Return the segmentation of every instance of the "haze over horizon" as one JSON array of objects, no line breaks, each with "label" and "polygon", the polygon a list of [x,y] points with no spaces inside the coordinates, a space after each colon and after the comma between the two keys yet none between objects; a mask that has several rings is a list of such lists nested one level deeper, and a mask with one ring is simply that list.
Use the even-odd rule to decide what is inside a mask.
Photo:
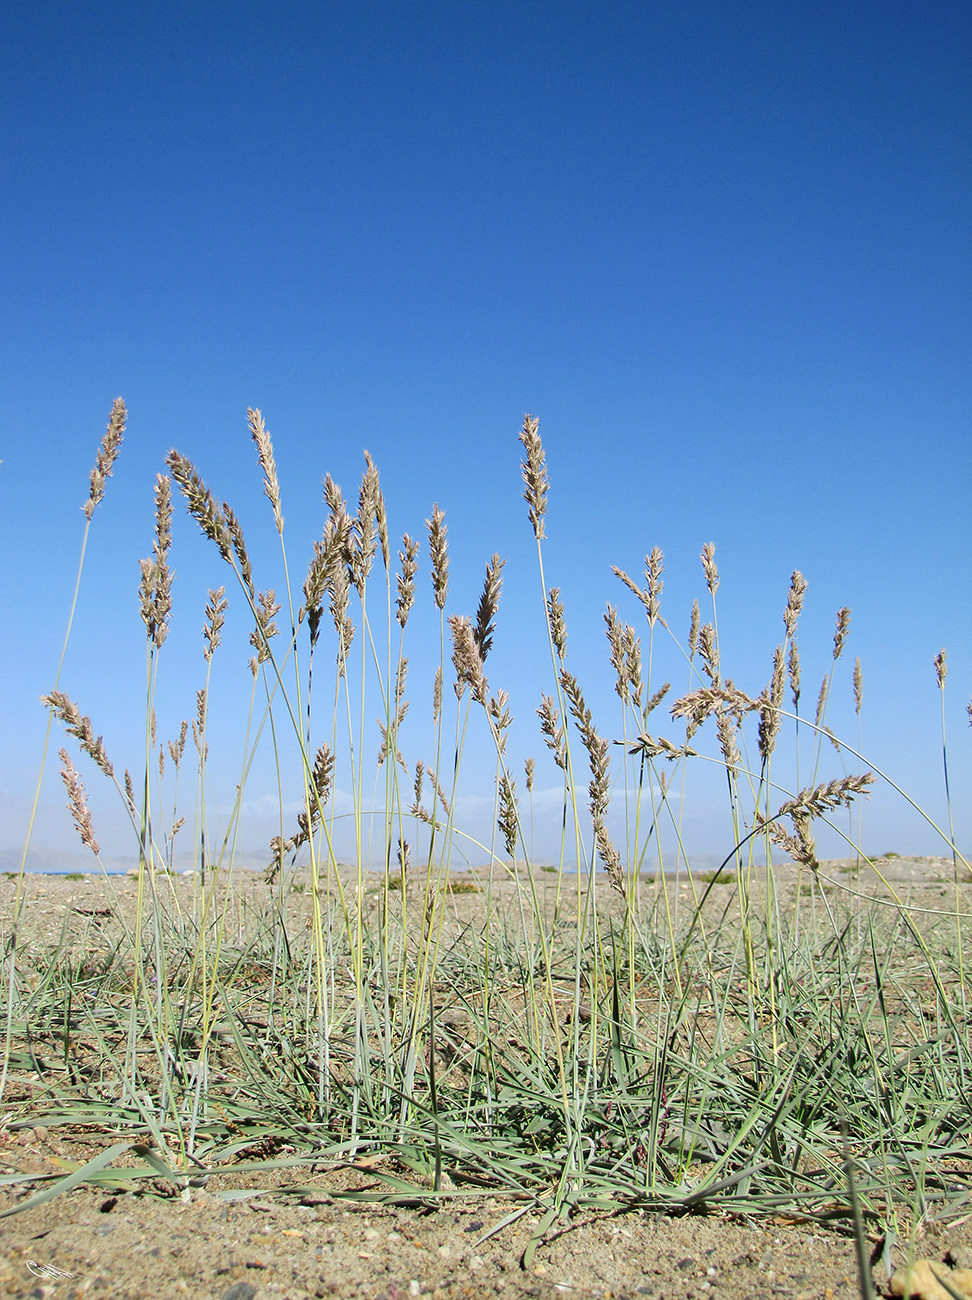
[{"label": "haze over horizon", "polygon": [[[552,689],[535,544],[521,490],[519,433],[525,411],[538,416],[551,480],[543,574],[566,603],[569,660],[604,738],[623,738],[603,618],[609,602],[649,646],[644,610],[610,571],[616,565],[638,580],[651,547],[664,551],[663,630],[655,627],[653,681],[673,688],[653,719],[658,734],[683,737],[666,707],[693,685],[683,655],[693,598],[711,618],[699,550],[715,541],[723,672],[754,697],[767,685],[792,571],[809,581],[799,632],[805,718],[831,665],[836,610],[851,608],[850,633],[836,672],[826,722],[863,757],[825,747],[818,778],[880,768],[943,829],[942,702],[932,660],[948,650],[944,715],[956,842],[972,849],[972,654],[968,520],[972,378],[972,11],[956,3],[798,10],[747,0],[738,5],[377,4],[369,9],[205,3],[146,10],[69,1],[10,13],[0,58],[6,167],[0,348],[5,424],[0,470],[0,671],[6,686],[0,736],[0,853],[22,850],[45,737],[43,695],[54,686],[79,556],[90,473],[113,399],[122,394],[130,411],[125,443],[92,524],[61,686],[102,735],[116,768],[140,778],[145,762],[145,629],[138,612],[139,559],[152,553],[155,479],[175,446],[240,517],[259,587],[284,591],[281,551],[245,414],[260,407],[274,442],[295,600],[326,516],[321,481],[330,472],[354,508],[367,448],[381,474],[394,552],[405,530],[424,544],[408,635],[410,713],[400,739],[408,764],[430,760],[431,677],[440,652],[424,528],[436,502],[445,510],[451,561],[448,611],[474,617],[489,557],[505,558],[503,595],[486,673],[514,712],[508,745],[525,819],[524,757],[537,759],[531,830],[538,859],[557,859],[563,790],[535,717],[541,693]],[[217,841],[235,797],[249,716],[251,617],[231,574],[174,494],[172,630],[158,658],[158,738],[174,739],[206,679],[201,630],[208,591],[225,583],[231,608],[210,684],[209,818]],[[81,853],[57,771],[63,743],[83,776],[104,856],[122,860],[138,849],[115,791],[55,724],[32,844],[38,852]],[[946,854],[945,843],[905,799],[883,783],[840,824],[870,853]],[[496,753],[474,716],[463,755],[459,812],[471,861],[492,836]],[[699,858],[731,849],[724,774],[699,759],[684,792],[684,846]],[[268,736],[245,784],[238,851],[257,855],[280,828],[280,794]],[[324,728],[333,712],[333,645],[324,634],[315,664],[316,717]],[[777,761],[787,790],[816,771],[787,735]],[[294,755],[283,758],[283,810],[288,834],[302,802]],[[194,757],[179,790],[192,826]],[[850,679],[857,656],[864,676],[860,719]],[[822,833],[821,854],[845,857],[846,844]],[[624,836],[619,784],[611,829]],[[373,618],[385,608],[375,580]]]}]

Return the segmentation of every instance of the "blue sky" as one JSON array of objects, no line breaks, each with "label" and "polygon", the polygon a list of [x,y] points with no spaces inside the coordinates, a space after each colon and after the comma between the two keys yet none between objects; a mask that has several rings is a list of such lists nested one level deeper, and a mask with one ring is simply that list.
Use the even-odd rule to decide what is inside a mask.
[{"label": "blue sky", "polygon": [[[637,576],[651,546],[667,557],[663,614],[684,644],[693,596],[704,597],[699,548],[716,542],[723,670],[753,695],[766,684],[792,569],[810,581],[800,633],[806,711],[829,664],[835,611],[849,605],[853,620],[828,719],[839,734],[857,741],[849,674],[858,655],[864,671],[863,752],[942,820],[940,701],[931,659],[948,648],[946,718],[959,843],[970,846],[970,451],[972,19],[966,4],[491,4],[42,4],[6,14],[0,52],[3,158],[0,366],[4,417],[0,495],[2,734],[0,745],[0,850],[21,847],[44,739],[40,695],[53,685],[80,546],[89,473],[113,398],[124,395],[130,412],[126,444],[94,523],[62,685],[103,734],[117,767],[140,768],[146,644],[137,606],[138,559],[151,551],[154,476],[175,445],[241,517],[262,585],[280,585],[279,548],[246,426],[246,407],[261,407],[274,440],[296,587],[324,521],[321,480],[328,471],[355,501],[366,447],[380,468],[393,536],[421,534],[435,500],[446,510],[453,567],[448,612],[475,614],[485,563],[495,550],[509,562],[489,680],[512,693],[514,762],[536,754],[539,790],[556,803],[557,774],[541,744],[533,711],[552,682],[545,654],[534,543],[520,494],[518,433],[525,410],[539,416],[552,482],[544,566],[566,599],[571,660],[605,737],[621,734],[601,618],[608,599],[645,634],[639,609],[609,572],[613,563]],[[200,630],[206,591],[231,577],[177,504],[175,614],[159,668],[160,730],[170,737],[204,679]],[[248,695],[249,620],[235,588],[216,689],[209,787],[224,809],[239,775],[241,713]],[[944,851],[902,801],[878,790],[864,809],[863,844],[868,851]],[[425,714],[436,644],[426,560],[410,637],[412,719]],[[684,824],[693,852],[728,851],[725,798],[704,770]],[[468,820],[486,834],[494,764],[479,726],[464,760]],[[34,845],[76,848],[58,777],[54,736]],[[259,760],[248,784],[242,848],[261,848],[275,796],[272,768]],[[79,759],[106,854],[131,852],[111,791]],[[402,741],[411,762],[428,748],[418,721]],[[661,678],[678,671],[678,655],[659,652]]]}]

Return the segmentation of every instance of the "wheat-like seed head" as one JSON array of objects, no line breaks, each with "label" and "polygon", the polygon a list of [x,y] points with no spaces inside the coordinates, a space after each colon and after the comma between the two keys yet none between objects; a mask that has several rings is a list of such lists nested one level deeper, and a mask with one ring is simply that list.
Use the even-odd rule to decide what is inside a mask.
[{"label": "wheat-like seed head", "polygon": [[[629,756],[643,756],[647,758],[660,757],[672,760],[682,757],[694,757],[698,756],[696,751],[687,745],[678,746],[666,738],[662,737],[653,737],[646,732],[641,732],[636,741],[628,750]],[[624,744],[624,741],[615,741],[614,744]]]},{"label": "wheat-like seed head", "polygon": [[453,638],[453,661],[456,671],[456,679],[455,688],[457,697],[461,698],[466,686],[470,687],[473,700],[485,705],[487,701],[488,682],[483,673],[483,666],[470,620],[464,616],[452,615],[448,620]]},{"label": "wheat-like seed head", "polygon": [[505,775],[500,778],[499,793],[499,806],[498,825],[503,834],[508,855],[515,860],[518,831],[516,784],[512,779]]},{"label": "wheat-like seed head", "polygon": [[434,680],[433,697],[433,721],[435,725],[438,725],[441,715],[443,692],[443,671],[440,664],[436,669]]},{"label": "wheat-like seed head", "polygon": [[222,506],[222,511],[228,534],[238,561],[240,573],[250,595],[251,600],[255,598],[255,590],[253,581],[252,568],[246,549],[243,533],[238,519],[230,506],[225,501]]},{"label": "wheat-like seed head", "polygon": [[566,772],[567,768],[564,730],[560,722],[560,714],[553,697],[542,694],[542,702],[537,711],[541,726],[541,732],[549,749],[553,754],[556,765]]},{"label": "wheat-like seed head", "polygon": [[282,607],[276,600],[274,588],[259,593],[256,614],[256,625],[249,638],[250,643],[257,652],[257,663],[261,664],[268,661],[271,656],[269,641],[279,633],[274,619]]},{"label": "wheat-like seed head", "polygon": [[204,534],[215,542],[222,556],[228,563],[232,563],[233,543],[224,518],[212,495],[187,457],[181,455],[173,449],[166,455],[166,463],[174,480],[185,498],[188,511],[196,520]]},{"label": "wheat-like seed head", "polygon": [[84,785],[74,767],[66,750],[61,747],[59,754],[63,767],[61,774],[68,794],[68,807],[83,844],[97,856],[101,850],[94,834],[90,812],[87,805]]},{"label": "wheat-like seed head", "polygon": [[535,762],[532,757],[528,757],[525,761],[524,767],[525,771],[526,788],[528,793],[532,793],[534,783],[535,767]]},{"label": "wheat-like seed head", "polygon": [[170,755],[177,769],[179,768],[186,744],[188,731],[188,720],[183,720],[181,724],[179,740],[175,742],[171,741],[167,742]]},{"label": "wheat-like seed head", "polygon": [[168,554],[171,544],[171,479],[159,473],[156,477],[156,533],[152,560],[140,560],[141,576],[139,592],[141,616],[156,649],[160,649],[166,638],[168,621],[172,605],[171,594],[173,575],[168,563]]},{"label": "wheat-like seed head", "polygon": [[671,688],[670,683],[666,682],[653,694],[643,712],[643,717],[647,718],[662,701],[665,697]]},{"label": "wheat-like seed head", "polygon": [[788,638],[793,638],[798,618],[801,611],[804,597],[808,584],[800,571],[794,571],[791,577],[791,582],[786,607],[783,618]]},{"label": "wheat-like seed head", "polygon": [[359,595],[363,595],[364,585],[372,567],[376,550],[376,524],[380,491],[377,472],[370,457],[366,451],[366,468],[359,491],[359,506],[352,534],[351,559],[351,579]]},{"label": "wheat-like seed head", "polygon": [[610,661],[616,673],[615,690],[623,702],[629,698],[629,682],[624,629],[618,620],[616,607],[608,605],[604,618],[607,628],[607,636],[610,648]]},{"label": "wheat-like seed head", "polygon": [[484,584],[473,634],[481,660],[484,662],[491,647],[495,631],[495,618],[497,613],[502,590],[502,570],[506,562],[494,553],[486,569]]},{"label": "wheat-like seed head", "polygon": [[855,661],[855,666],[853,676],[853,688],[855,703],[855,711],[858,717],[860,716],[862,704],[862,698],[863,678],[860,658],[858,656]]},{"label": "wheat-like seed head", "polygon": [[225,597],[225,587],[221,585],[218,589],[209,589],[209,596],[204,613],[204,625],[202,632],[206,645],[204,652],[204,657],[207,662],[211,662],[215,649],[221,644],[221,632],[225,622],[226,613],[228,609],[228,601]]},{"label": "wheat-like seed head", "polygon": [[689,658],[693,658],[698,647],[700,628],[700,610],[698,600],[694,599],[691,613],[688,643]]},{"label": "wheat-like seed head", "polygon": [[386,507],[378,472],[366,450],[365,455],[368,468],[373,477],[373,491],[375,515],[375,525],[377,530],[384,566],[387,574],[390,568],[390,546]]},{"label": "wheat-like seed head", "polygon": [[699,648],[702,660],[703,669],[714,685],[718,686],[720,682],[720,664],[718,644],[713,624],[707,622],[703,624],[699,632]]},{"label": "wheat-like seed head", "polygon": [[788,669],[792,697],[795,711],[799,712],[800,688],[801,671],[798,646],[795,640],[791,640],[789,652]]},{"label": "wheat-like seed head", "polygon": [[550,634],[557,655],[562,664],[566,656],[566,650],[567,632],[565,618],[565,609],[560,597],[560,590],[557,586],[550,590],[547,605],[547,609],[550,627]]},{"label": "wheat-like seed head", "polygon": [[259,409],[248,408],[247,415],[252,438],[258,449],[259,460],[264,473],[264,492],[271,504],[278,533],[282,536],[284,521],[281,508],[281,497],[271,438]]},{"label": "wheat-like seed head", "polygon": [[67,732],[78,740],[83,751],[89,755],[103,773],[109,778],[113,777],[114,770],[105,750],[102,737],[95,737],[90,717],[81,715],[78,707],[64,692],[54,691],[42,697],[42,701],[64,724]]},{"label": "wheat-like seed head", "polygon": [[785,685],[784,652],[783,644],[775,649],[773,668],[770,683],[759,698],[760,714],[758,733],[758,746],[760,757],[764,763],[768,761],[775,747],[781,724],[781,709]]},{"label": "wheat-like seed head", "polygon": [[851,610],[843,606],[837,613],[837,623],[834,641],[833,657],[835,661],[839,658],[845,642],[849,627]]},{"label": "wheat-like seed head", "polygon": [[828,687],[828,678],[825,676],[821,684],[820,690],[818,694],[814,723],[815,727],[819,727],[823,717],[827,699]]},{"label": "wheat-like seed head", "polygon": [[525,450],[526,456],[522,463],[522,476],[526,487],[524,498],[528,505],[529,516],[537,541],[545,537],[544,522],[549,481],[545,463],[545,456],[539,434],[539,420],[526,414],[519,440]]},{"label": "wheat-like seed head", "polygon": [[947,674],[946,650],[944,648],[935,656],[934,665],[936,673],[936,677],[940,690],[944,691],[944,687]]},{"label": "wheat-like seed head", "polygon": [[208,754],[208,745],[204,741],[207,715],[208,699],[206,688],[197,689],[196,699],[197,707],[197,717],[192,723],[193,738],[198,752],[202,761],[205,761]]},{"label": "wheat-like seed head", "polygon": [[418,760],[416,764],[414,787],[414,799],[412,804],[408,806],[407,811],[413,815],[419,816],[423,820],[431,820],[426,812],[423,818],[422,800],[425,766],[422,760]]},{"label": "wheat-like seed head", "polygon": [[741,761],[741,755],[736,738],[738,723],[729,712],[720,711],[716,718],[716,725],[721,751],[725,765],[730,772],[735,772]]},{"label": "wheat-like seed head", "polygon": [[403,538],[403,549],[398,552],[402,570],[397,577],[397,593],[396,616],[401,628],[405,627],[409,613],[414,603],[415,589],[415,580],[417,572],[417,558],[420,545],[406,533]]},{"label": "wheat-like seed head", "polygon": [[824,812],[849,805],[857,795],[866,793],[875,780],[874,773],[867,772],[860,775],[837,778],[813,788],[803,789],[792,799],[782,804],[775,815],[775,819],[801,812],[813,818],[821,816]]},{"label": "wheat-like seed head", "polygon": [[661,621],[664,627],[664,621],[660,619],[660,600],[664,586],[662,575],[664,571],[663,554],[660,548],[654,547],[646,558],[645,565],[645,572],[648,600],[646,607],[648,623],[653,627],[656,621]]},{"label": "wheat-like seed head", "polygon": [[431,520],[426,519],[426,525],[428,530],[434,600],[437,608],[442,611],[445,605],[448,591],[449,562],[446,536],[447,528],[444,521],[445,515],[435,502]]},{"label": "wheat-like seed head", "polygon": [[124,787],[127,805],[132,816],[134,817],[136,813],[135,796],[133,782],[129,771],[126,769],[124,773]]},{"label": "wheat-like seed head", "polygon": [[713,598],[719,586],[719,579],[718,570],[714,559],[715,549],[715,543],[709,542],[703,545],[700,557],[702,561],[707,587]]},{"label": "wheat-like seed head", "polygon": [[620,856],[610,837],[605,825],[602,823],[595,828],[595,842],[598,853],[606,869],[611,887],[623,898],[625,894],[624,879],[620,861]]},{"label": "wheat-like seed head", "polygon": [[722,709],[727,711],[740,720],[745,713],[759,709],[759,703],[734,686],[730,679],[722,686],[701,688],[682,697],[671,707],[672,717],[687,717],[700,726],[709,715]]},{"label": "wheat-like seed head", "polygon": [[97,506],[103,498],[107,478],[111,476],[113,467],[121,448],[127,417],[127,413],[124,401],[120,396],[114,401],[107,428],[97,453],[95,466],[91,473],[89,499],[83,508],[89,522]]}]

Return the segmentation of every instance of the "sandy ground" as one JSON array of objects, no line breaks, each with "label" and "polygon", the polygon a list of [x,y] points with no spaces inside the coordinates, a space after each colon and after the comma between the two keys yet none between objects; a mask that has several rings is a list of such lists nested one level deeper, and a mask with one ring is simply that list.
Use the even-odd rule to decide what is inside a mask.
[{"label": "sandy ground", "polygon": [[[399,1300],[420,1295],[439,1300],[482,1297],[594,1297],[661,1300],[777,1296],[803,1300],[861,1295],[853,1242],[843,1223],[827,1228],[782,1217],[753,1220],[733,1215],[671,1217],[640,1212],[598,1212],[550,1229],[527,1269],[522,1259],[537,1220],[531,1213],[502,1226],[522,1205],[494,1195],[463,1193],[437,1203],[417,1192],[413,1205],[393,1207],[347,1201],[339,1193],[382,1189],[365,1161],[361,1166],[278,1171],[221,1180],[217,1195],[201,1186],[183,1193],[131,1184],[106,1191],[79,1187],[51,1201],[0,1220],[0,1295],[54,1297],[211,1297],[218,1300],[306,1300],[310,1297],[365,1297],[369,1300]],[[62,1173],[117,1140],[118,1136],[47,1127],[22,1114],[0,1116],[0,1175]],[[37,926],[56,935],[69,907],[74,925],[94,924],[105,901],[103,884],[34,877],[26,883]],[[924,906],[947,906],[953,895],[950,861],[898,859],[883,865],[896,888]],[[918,1254],[940,1263],[972,1267],[972,1211],[968,1221],[922,1223],[915,1234]],[[907,1243],[868,1242],[878,1295],[889,1295],[889,1270],[904,1262]],[[0,1209],[8,1209],[46,1184],[1,1183]],[[1,881],[0,919],[9,917],[14,885]],[[829,864],[836,882],[853,877],[846,864]],[[132,885],[118,882],[124,908],[131,905]],[[456,905],[474,906],[475,896],[458,895]],[[243,891],[262,888],[255,879],[240,884]],[[970,886],[962,889],[972,907]]]}]

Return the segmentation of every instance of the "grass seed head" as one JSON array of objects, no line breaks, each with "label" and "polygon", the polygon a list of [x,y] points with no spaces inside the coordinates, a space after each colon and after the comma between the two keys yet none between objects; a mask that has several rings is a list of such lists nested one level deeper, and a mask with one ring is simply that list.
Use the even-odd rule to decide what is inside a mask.
[{"label": "grass seed head", "polygon": [[212,495],[190,461],[173,449],[166,455],[166,463],[174,480],[184,496],[189,514],[194,518],[205,535],[215,542],[224,560],[232,564],[233,552],[233,542],[223,515]]},{"label": "grass seed head", "polygon": [[528,505],[529,516],[537,541],[545,537],[544,521],[546,512],[549,481],[545,461],[545,456],[539,434],[539,420],[526,414],[519,440],[525,451],[525,457],[522,463],[522,475],[525,486],[524,499]]},{"label": "grass seed head", "polygon": [[66,750],[61,748],[58,753],[63,765],[61,774],[68,794],[68,807],[83,844],[97,856],[101,849],[94,835],[90,812],[87,805],[84,785],[74,767]]},{"label": "grass seed head", "polygon": [[702,561],[706,583],[708,590],[713,598],[719,586],[719,579],[718,570],[714,559],[715,549],[715,543],[709,542],[703,545],[700,557]]},{"label": "grass seed head", "polygon": [[944,691],[945,682],[947,674],[947,669],[946,650],[943,648],[935,657],[934,664],[937,682],[940,690]]},{"label": "grass seed head", "polygon": [[487,700],[488,682],[483,673],[482,661],[470,620],[464,616],[453,615],[448,619],[453,638],[453,661],[456,671],[455,689],[457,698],[461,698],[466,686],[470,687],[473,700],[485,704]]},{"label": "grass seed head", "polygon": [[107,428],[97,453],[95,466],[91,473],[89,498],[84,507],[85,514],[89,521],[104,495],[107,478],[111,476],[113,467],[121,448],[127,419],[127,413],[124,401],[120,396],[114,401]]},{"label": "grass seed head", "polygon": [[567,632],[565,618],[565,609],[560,597],[560,590],[557,586],[550,590],[547,605],[547,609],[549,621],[551,638],[558,657],[561,662],[566,658],[566,650]]},{"label": "grass seed head", "polygon": [[282,536],[284,521],[281,506],[281,497],[271,438],[259,409],[248,408],[247,415],[252,438],[258,449],[259,460],[264,473],[264,492],[271,504],[278,533]]},{"label": "grass seed head", "polygon": [[83,751],[89,755],[103,773],[110,778],[114,776],[114,770],[105,750],[102,737],[95,737],[90,717],[81,715],[78,706],[63,692],[55,691],[42,697],[42,702],[53,711],[65,726],[68,733],[78,740]]},{"label": "grass seed head", "polygon": [[791,582],[786,607],[783,618],[788,638],[793,638],[798,618],[801,611],[804,597],[808,584],[800,571],[794,571],[791,577]]},{"label": "grass seed head", "polygon": [[483,590],[477,614],[477,620],[473,633],[480,659],[484,662],[491,647],[495,631],[495,621],[502,590],[502,572],[505,562],[498,554],[494,554],[487,566]]},{"label": "grass seed head", "polygon": [[402,572],[397,576],[397,591],[396,614],[400,627],[404,629],[414,602],[419,544],[406,533],[403,538],[403,549],[398,552]]},{"label": "grass seed head", "polygon": [[792,698],[795,712],[799,712],[800,686],[801,675],[799,651],[796,640],[791,640],[789,651],[788,667]]},{"label": "grass seed head", "polygon": [[846,607],[842,607],[837,613],[837,622],[834,640],[833,657],[835,661],[839,658],[842,652],[849,628],[851,611]]},{"label": "grass seed head", "polygon": [[225,622],[226,613],[228,609],[228,601],[225,597],[225,587],[221,585],[218,589],[210,589],[208,601],[204,613],[204,625],[202,632],[206,645],[204,652],[204,659],[210,663],[215,650],[221,642],[221,632]]},{"label": "grass seed head", "polygon": [[434,600],[437,608],[442,611],[445,605],[448,591],[449,563],[446,537],[447,529],[444,520],[444,512],[439,509],[438,503],[435,503],[431,520],[425,520],[428,530]]}]

